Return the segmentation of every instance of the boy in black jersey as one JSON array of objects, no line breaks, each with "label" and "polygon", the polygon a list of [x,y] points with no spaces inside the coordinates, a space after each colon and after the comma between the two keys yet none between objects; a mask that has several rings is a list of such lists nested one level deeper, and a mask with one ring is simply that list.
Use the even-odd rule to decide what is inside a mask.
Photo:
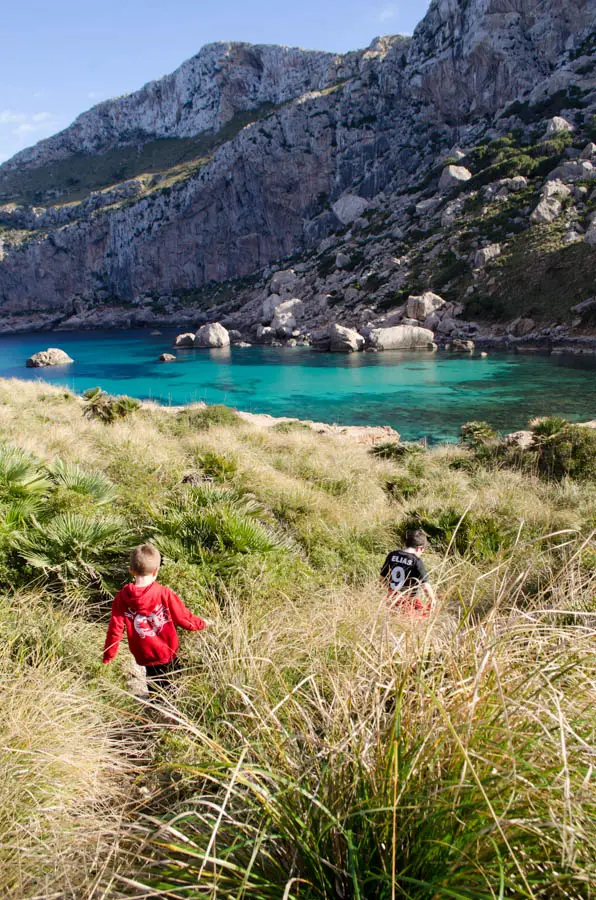
[{"label": "boy in black jersey", "polygon": [[381,570],[381,579],[388,589],[387,600],[392,608],[412,612],[424,618],[430,615],[436,601],[433,589],[429,581],[427,572],[421,557],[428,545],[426,535],[421,530],[411,530],[406,533],[406,548],[389,554]]}]

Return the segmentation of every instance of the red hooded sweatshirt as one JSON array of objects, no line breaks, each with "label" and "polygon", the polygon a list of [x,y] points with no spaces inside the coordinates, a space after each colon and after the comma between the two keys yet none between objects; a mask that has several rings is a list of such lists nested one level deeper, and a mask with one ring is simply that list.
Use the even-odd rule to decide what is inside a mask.
[{"label": "red hooded sweatshirt", "polygon": [[189,611],[179,597],[168,587],[155,582],[147,586],[141,587],[129,583],[115,596],[104,649],[103,663],[108,663],[115,657],[123,632],[126,627],[129,648],[137,663],[144,666],[168,663],[174,658],[179,645],[176,627],[178,626],[190,631],[198,631],[206,628],[206,622]]}]

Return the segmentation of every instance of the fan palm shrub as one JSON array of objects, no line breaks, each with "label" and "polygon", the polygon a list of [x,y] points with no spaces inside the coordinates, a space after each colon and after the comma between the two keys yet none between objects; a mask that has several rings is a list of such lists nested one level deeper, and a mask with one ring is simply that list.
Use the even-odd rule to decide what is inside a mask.
[{"label": "fan palm shrub", "polygon": [[83,415],[89,419],[95,419],[106,424],[111,424],[120,419],[126,418],[142,407],[139,400],[126,396],[113,397],[99,387],[95,387],[84,392],[83,397],[85,404]]},{"label": "fan palm shrub", "polygon": [[0,447],[0,499],[9,501],[44,496],[50,491],[51,484],[41,461],[11,443],[2,443]]},{"label": "fan palm shrub", "polygon": [[49,468],[48,472],[54,486],[54,494],[63,493],[61,498],[54,497],[54,508],[59,508],[61,504],[67,512],[69,505],[76,505],[73,501],[79,500],[79,506],[86,506],[90,511],[111,504],[116,498],[117,492],[113,483],[102,472],[85,470],[76,464],[57,459]]},{"label": "fan palm shrub", "polygon": [[34,569],[40,570],[46,578],[73,585],[94,586],[105,592],[110,592],[105,577],[119,570],[132,541],[131,533],[123,520],[115,517],[100,516],[93,518],[78,513],[62,513],[41,524],[36,522],[27,532],[16,536],[13,543],[18,555]]}]

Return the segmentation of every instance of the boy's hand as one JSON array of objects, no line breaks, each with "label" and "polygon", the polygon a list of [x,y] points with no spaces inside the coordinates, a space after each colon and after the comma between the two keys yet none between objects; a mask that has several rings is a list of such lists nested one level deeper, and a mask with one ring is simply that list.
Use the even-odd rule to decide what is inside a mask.
[{"label": "boy's hand", "polygon": [[205,624],[205,628],[212,628],[214,623],[210,620],[202,618]]}]

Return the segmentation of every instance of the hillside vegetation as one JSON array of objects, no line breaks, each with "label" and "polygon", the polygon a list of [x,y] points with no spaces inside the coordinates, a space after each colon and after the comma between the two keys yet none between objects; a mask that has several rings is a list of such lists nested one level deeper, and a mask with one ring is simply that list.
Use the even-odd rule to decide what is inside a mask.
[{"label": "hillside vegetation", "polygon": [[[0,384],[0,603],[2,684],[0,895],[15,898],[217,897],[280,900],[431,898],[590,898],[596,889],[596,791],[594,786],[596,577],[594,431],[553,420],[534,424],[532,449],[523,453],[502,443],[485,423],[469,423],[461,444],[426,450],[416,445],[369,446],[314,433],[297,422],[257,429],[224,407],[168,409],[120,403],[110,423],[95,394],[87,401],[46,385],[3,380]],[[160,578],[213,625],[209,632],[182,636],[182,671],[173,695],[155,707],[132,696],[130,658],[125,645],[109,668],[100,663],[111,594],[126,580],[127,554],[134,544],[150,538],[165,556]],[[442,601],[429,625],[387,611],[377,572],[410,524],[422,524],[432,541],[427,564]]]}]

